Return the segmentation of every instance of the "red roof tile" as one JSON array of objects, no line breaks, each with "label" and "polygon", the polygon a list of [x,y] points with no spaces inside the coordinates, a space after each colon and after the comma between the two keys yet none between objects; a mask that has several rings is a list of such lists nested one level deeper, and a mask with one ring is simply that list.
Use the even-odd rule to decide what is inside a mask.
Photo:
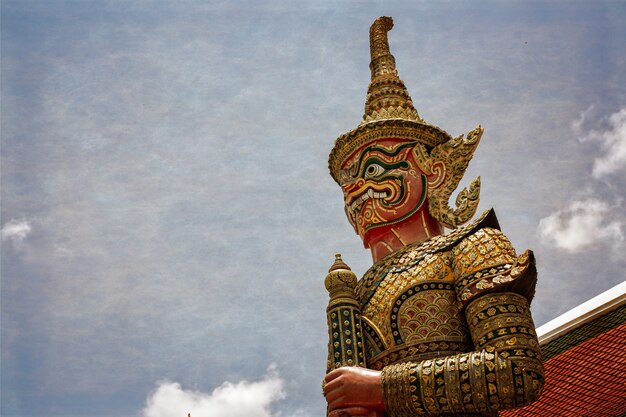
[{"label": "red roof tile", "polygon": [[529,406],[515,410],[500,411],[500,417],[582,417],[617,417],[626,414],[626,323],[623,323],[553,356],[544,363],[546,374],[545,388],[539,400]]}]

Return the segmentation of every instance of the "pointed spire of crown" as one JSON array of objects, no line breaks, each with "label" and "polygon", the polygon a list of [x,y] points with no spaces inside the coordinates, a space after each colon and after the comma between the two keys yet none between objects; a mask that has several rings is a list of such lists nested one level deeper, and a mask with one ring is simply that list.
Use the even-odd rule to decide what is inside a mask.
[{"label": "pointed spire of crown", "polygon": [[343,175],[341,166],[352,153],[360,147],[380,139],[391,138],[416,141],[430,147],[434,147],[453,139],[448,133],[436,126],[426,123],[419,115],[414,107],[410,96],[402,80],[398,77],[395,60],[390,52],[387,33],[393,28],[393,19],[384,16],[377,19],[370,28],[371,78],[365,104],[365,113],[361,122],[356,128],[342,135],[336,139],[335,144],[329,156],[329,167],[331,174],[336,181],[341,185]]},{"label": "pointed spire of crown", "polygon": [[423,122],[413,105],[411,98],[403,82],[398,76],[395,60],[389,49],[388,33],[393,27],[393,21],[391,17],[384,16],[377,19],[370,28],[371,80],[368,89],[365,107],[365,112],[361,125],[375,120],[392,119],[399,119],[412,120],[423,123]]}]

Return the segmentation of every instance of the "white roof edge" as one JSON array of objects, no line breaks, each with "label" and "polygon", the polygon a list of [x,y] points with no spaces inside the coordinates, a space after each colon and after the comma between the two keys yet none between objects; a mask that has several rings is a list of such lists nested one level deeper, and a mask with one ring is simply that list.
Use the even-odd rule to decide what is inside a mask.
[{"label": "white roof edge", "polygon": [[626,280],[615,286],[593,298],[583,303],[536,329],[540,345],[545,344],[570,331],[590,321],[599,316],[606,314],[622,305],[626,304]]}]

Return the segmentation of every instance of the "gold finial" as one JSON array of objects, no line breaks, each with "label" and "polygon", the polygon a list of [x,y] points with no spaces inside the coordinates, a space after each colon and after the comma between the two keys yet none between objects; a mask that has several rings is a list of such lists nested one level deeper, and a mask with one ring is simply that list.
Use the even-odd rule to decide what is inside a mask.
[{"label": "gold finial", "polygon": [[337,253],[335,256],[335,260],[330,268],[325,280],[325,286],[331,295],[331,298],[335,298],[340,295],[344,296],[346,292],[351,293],[353,298],[354,291],[357,282],[357,278],[348,265],[341,259],[341,254]]},{"label": "gold finial", "polygon": [[335,259],[334,263],[330,267],[328,272],[331,272],[335,270],[342,269],[350,271],[351,270],[349,266],[342,260],[340,252],[335,254]]}]

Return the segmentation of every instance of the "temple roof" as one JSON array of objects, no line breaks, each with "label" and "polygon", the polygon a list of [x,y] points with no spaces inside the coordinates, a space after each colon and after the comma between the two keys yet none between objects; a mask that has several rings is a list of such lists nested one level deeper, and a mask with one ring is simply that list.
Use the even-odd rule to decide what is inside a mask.
[{"label": "temple roof", "polygon": [[500,417],[537,417],[548,416],[577,417],[581,416],[616,417],[626,415],[626,281],[584,303],[537,329],[537,331],[545,362],[546,379],[544,391],[538,401],[522,409],[502,411]]}]

